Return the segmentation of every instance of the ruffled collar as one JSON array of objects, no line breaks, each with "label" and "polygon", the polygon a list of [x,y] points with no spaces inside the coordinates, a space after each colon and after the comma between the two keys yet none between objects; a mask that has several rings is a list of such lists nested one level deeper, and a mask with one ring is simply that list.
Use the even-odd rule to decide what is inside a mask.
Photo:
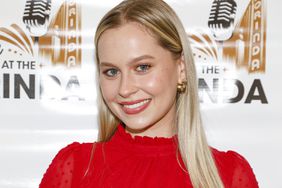
[{"label": "ruffled collar", "polygon": [[163,155],[175,153],[177,149],[177,135],[168,138],[164,137],[160,137],[138,136],[132,136],[131,134],[127,133],[123,125],[119,124],[116,131],[112,137],[110,141],[110,143],[114,144],[116,148],[117,147],[121,147],[125,150],[137,153],[144,155],[149,155],[154,154]]}]

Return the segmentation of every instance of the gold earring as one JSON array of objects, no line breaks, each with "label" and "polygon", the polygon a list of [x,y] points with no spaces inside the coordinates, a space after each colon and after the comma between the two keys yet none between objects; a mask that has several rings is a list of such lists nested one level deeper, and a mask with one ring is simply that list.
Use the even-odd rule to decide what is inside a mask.
[{"label": "gold earring", "polygon": [[177,86],[177,91],[180,93],[184,93],[186,91],[187,83],[186,81],[181,82],[183,83],[178,83]]}]

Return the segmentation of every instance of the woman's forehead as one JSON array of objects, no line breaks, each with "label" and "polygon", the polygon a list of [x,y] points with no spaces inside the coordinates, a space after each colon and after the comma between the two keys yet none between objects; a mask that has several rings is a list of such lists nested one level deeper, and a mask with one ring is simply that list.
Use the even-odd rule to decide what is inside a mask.
[{"label": "woman's forehead", "polygon": [[112,29],[107,30],[102,34],[98,43],[98,53],[100,61],[104,60],[105,61],[109,61],[108,58],[113,58],[115,59],[121,56],[128,56],[128,58],[134,58],[143,55],[152,55],[159,52],[160,50],[164,50],[158,43],[156,39],[150,34],[143,29],[141,29],[139,25],[132,23],[128,23],[120,27]]}]

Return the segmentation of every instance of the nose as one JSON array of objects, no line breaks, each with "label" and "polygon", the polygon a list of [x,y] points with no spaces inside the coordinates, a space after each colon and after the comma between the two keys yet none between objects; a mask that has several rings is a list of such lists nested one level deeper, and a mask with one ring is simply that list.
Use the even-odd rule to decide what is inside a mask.
[{"label": "nose", "polygon": [[133,94],[137,92],[138,89],[137,88],[135,84],[135,82],[133,78],[131,78],[129,74],[125,75],[122,75],[119,89],[119,95],[124,98],[127,98]]}]

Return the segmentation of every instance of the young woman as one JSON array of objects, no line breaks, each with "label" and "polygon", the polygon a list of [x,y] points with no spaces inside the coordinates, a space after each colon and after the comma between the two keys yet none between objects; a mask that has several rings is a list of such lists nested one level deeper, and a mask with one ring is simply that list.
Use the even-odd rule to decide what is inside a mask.
[{"label": "young woman", "polygon": [[103,17],[97,28],[95,39],[99,92],[99,142],[82,144],[74,143],[61,150],[50,165],[41,182],[40,188],[60,187],[65,188],[148,188],[154,187],[167,188],[257,188],[258,184],[251,168],[247,161],[234,151],[222,152],[208,146],[201,121],[197,93],[196,74],[191,51],[184,28],[174,11],[163,0],[126,0],[115,7]]}]

